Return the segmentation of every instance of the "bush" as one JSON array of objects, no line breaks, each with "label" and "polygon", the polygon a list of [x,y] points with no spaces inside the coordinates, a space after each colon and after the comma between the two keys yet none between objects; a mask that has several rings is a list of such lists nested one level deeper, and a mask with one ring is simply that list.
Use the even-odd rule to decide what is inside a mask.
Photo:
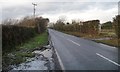
[{"label": "bush", "polygon": [[26,17],[21,20],[13,20],[11,19],[3,21],[2,26],[2,46],[3,52],[8,52],[14,49],[15,49],[16,46],[21,44],[22,43],[23,43],[27,40],[35,36],[36,33],[41,33],[45,32],[47,24],[49,21],[49,19],[48,18],[44,18],[40,17],[33,19],[35,18],[30,17]]},{"label": "bush", "polygon": [[96,34],[97,36],[99,29],[98,31],[100,22],[99,20],[92,20],[83,22],[79,22],[73,21],[72,24],[67,23],[67,24],[64,23],[58,20],[56,23],[56,25],[55,23],[53,28],[60,31],[66,31],[71,32],[69,31],[74,32],[78,32],[86,34],[95,35]]},{"label": "bush", "polygon": [[110,21],[103,23],[101,28],[104,29],[112,29],[113,27],[112,22]]},{"label": "bush", "polygon": [[34,37],[36,33],[35,29],[34,28],[22,27],[11,25],[2,25],[2,48],[3,52],[8,52],[14,49],[16,45],[19,45],[32,37]]},{"label": "bush", "polygon": [[49,20],[50,19],[46,18],[39,17],[35,19],[37,27],[36,25],[36,28],[38,33],[42,33],[45,32],[47,25],[49,21]]},{"label": "bush", "polygon": [[119,40],[120,38],[120,15],[118,15],[114,18],[113,23],[117,36]]}]

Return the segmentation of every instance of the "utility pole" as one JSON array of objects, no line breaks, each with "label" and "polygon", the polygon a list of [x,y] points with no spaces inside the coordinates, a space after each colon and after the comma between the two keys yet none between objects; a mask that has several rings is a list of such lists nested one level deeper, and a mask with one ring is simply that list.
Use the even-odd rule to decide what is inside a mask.
[{"label": "utility pole", "polygon": [[33,3],[32,4],[34,8],[33,7],[34,12],[33,13],[35,19],[35,9],[36,11],[35,6],[37,6],[37,4]]}]

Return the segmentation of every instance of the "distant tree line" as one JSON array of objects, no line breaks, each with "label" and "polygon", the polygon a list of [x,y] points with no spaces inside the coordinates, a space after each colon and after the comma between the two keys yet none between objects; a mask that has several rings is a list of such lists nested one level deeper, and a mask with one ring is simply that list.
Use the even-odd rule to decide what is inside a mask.
[{"label": "distant tree line", "polygon": [[64,31],[75,32],[85,33],[90,34],[98,34],[98,29],[100,22],[99,20],[94,20],[82,22],[80,21],[81,22],[76,22],[74,19],[71,24],[69,22],[65,23],[60,20],[58,20],[53,26],[53,28],[60,31]]},{"label": "distant tree line", "polygon": [[101,28],[104,29],[113,29],[113,23],[110,21],[103,23]]},{"label": "distant tree line", "polygon": [[64,22],[60,19],[54,24],[53,25],[51,28],[61,31],[76,32],[84,33],[93,35],[98,34],[99,34],[99,30],[100,26],[98,25],[103,25],[101,27],[101,29],[114,29],[118,38],[120,39],[120,15],[117,15],[117,16],[113,18],[113,22],[109,21],[102,24],[100,24],[100,21],[99,20],[95,20],[83,21],[85,22],[81,21],[78,22],[74,20],[73,19],[72,23],[67,22],[67,23]]}]

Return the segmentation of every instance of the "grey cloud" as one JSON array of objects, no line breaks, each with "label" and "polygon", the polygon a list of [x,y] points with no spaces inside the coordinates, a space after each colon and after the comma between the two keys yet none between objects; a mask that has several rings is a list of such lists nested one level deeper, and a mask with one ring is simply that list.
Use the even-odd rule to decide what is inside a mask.
[{"label": "grey cloud", "polygon": [[10,18],[15,18],[20,15],[25,15],[26,16],[30,14],[31,13],[31,9],[29,8],[27,8],[23,7],[25,8],[21,7],[11,7],[13,8],[9,8],[3,9],[3,14],[2,12],[3,16],[3,19]]},{"label": "grey cloud", "polygon": [[[78,2],[52,2],[54,3],[50,2],[51,3],[48,3],[46,8],[44,9],[43,10],[44,6],[43,7],[42,9],[40,8],[38,8],[38,12],[39,11],[43,13],[49,13],[47,14],[51,13],[49,14],[53,13],[51,14],[61,13],[62,11],[62,13],[66,12],[75,11],[81,11],[81,12],[85,11],[89,9],[89,5],[91,5],[91,3],[86,3],[82,4],[81,2],[76,3]],[[40,5],[41,6],[42,8],[42,5]]]},{"label": "grey cloud", "polygon": [[[40,3],[36,3],[39,5],[36,7],[36,11],[37,15],[48,14],[58,14],[62,12],[62,13],[74,11],[85,12],[93,8],[99,8],[97,9],[107,10],[115,7],[117,3],[115,2],[42,2]],[[28,15],[32,15],[33,11],[33,7],[31,3],[27,3],[29,4],[17,6],[11,7],[3,8],[3,12],[2,13],[3,19],[9,18],[13,18],[17,17],[21,15],[27,16]]]},{"label": "grey cloud", "polygon": [[84,2],[86,3],[80,2],[57,2],[55,3],[50,3],[48,4],[48,8],[46,8],[43,10],[43,14],[44,12],[47,13],[60,13],[61,10],[64,14],[64,12],[76,11],[83,12],[96,8],[103,10],[106,10],[114,8],[117,4],[117,2]]},{"label": "grey cloud", "polygon": [[96,1],[95,6],[97,6],[99,9],[106,10],[116,7],[118,4],[117,2],[99,2],[97,3]]}]

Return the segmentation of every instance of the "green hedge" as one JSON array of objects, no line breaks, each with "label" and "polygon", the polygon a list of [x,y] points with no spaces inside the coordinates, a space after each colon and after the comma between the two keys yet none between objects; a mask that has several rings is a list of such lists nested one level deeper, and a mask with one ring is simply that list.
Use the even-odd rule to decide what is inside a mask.
[{"label": "green hedge", "polygon": [[19,45],[29,39],[35,36],[36,33],[35,28],[22,27],[11,25],[2,25],[2,48],[3,52],[7,52],[13,50],[17,44],[18,45]]}]

